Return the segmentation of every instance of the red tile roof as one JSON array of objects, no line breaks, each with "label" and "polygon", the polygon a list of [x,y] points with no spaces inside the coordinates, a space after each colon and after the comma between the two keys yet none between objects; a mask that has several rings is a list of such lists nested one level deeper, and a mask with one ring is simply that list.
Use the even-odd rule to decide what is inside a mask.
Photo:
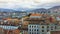
[{"label": "red tile roof", "polygon": [[34,13],[36,14],[32,14],[29,16],[42,16],[42,14]]}]

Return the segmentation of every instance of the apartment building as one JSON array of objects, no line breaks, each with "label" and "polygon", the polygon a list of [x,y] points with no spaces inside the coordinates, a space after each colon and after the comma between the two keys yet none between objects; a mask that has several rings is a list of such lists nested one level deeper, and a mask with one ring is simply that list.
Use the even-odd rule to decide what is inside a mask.
[{"label": "apartment building", "polygon": [[[51,31],[56,30],[57,26],[58,25],[53,22],[48,21],[50,22],[47,23],[45,19],[42,18],[46,18],[41,16],[43,15],[38,14],[34,13],[36,14],[30,14],[32,15],[28,18],[24,20],[27,21],[29,23],[28,26],[28,34],[47,34],[48,31]],[[34,18],[33,19],[33,17],[34,17]]]},{"label": "apartment building", "polygon": [[39,24],[29,24],[28,27],[28,34],[47,34],[48,31],[51,31],[56,30],[56,25],[52,24],[47,25],[43,24],[45,25]]},{"label": "apartment building", "polygon": [[40,25],[38,24],[29,24],[28,27],[28,34],[40,34]]}]

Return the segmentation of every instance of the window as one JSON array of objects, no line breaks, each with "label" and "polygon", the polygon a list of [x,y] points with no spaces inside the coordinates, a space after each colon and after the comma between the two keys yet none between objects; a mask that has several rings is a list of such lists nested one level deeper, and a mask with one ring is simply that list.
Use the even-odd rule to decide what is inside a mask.
[{"label": "window", "polygon": [[52,27],[51,30],[53,30]]},{"label": "window", "polygon": [[33,30],[36,31],[36,29]]},{"label": "window", "polygon": [[33,32],[33,29],[32,30]]},{"label": "window", "polygon": [[30,27],[31,27],[31,26],[30,25]]},{"label": "window", "polygon": [[32,32],[32,34],[33,34],[33,33]]},{"label": "window", "polygon": [[39,34],[38,32],[37,34]]},{"label": "window", "polygon": [[38,28],[37,31],[39,31]]},{"label": "window", "polygon": [[41,27],[44,28],[44,26]]},{"label": "window", "polygon": [[31,32],[31,29],[30,30]]},{"label": "window", "polygon": [[31,34],[31,33],[32,32],[28,33]]},{"label": "window", "polygon": [[33,26],[32,27],[33,29]]},{"label": "window", "polygon": [[44,32],[44,30],[41,31]]},{"label": "window", "polygon": [[46,27],[49,28],[49,26]]}]

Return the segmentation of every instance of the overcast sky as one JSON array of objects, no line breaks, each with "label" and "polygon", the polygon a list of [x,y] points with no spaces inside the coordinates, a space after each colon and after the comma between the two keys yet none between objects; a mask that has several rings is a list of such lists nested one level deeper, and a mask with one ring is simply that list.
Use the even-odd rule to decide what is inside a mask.
[{"label": "overcast sky", "polygon": [[60,0],[0,0],[0,8],[9,8],[13,9],[22,8],[29,8],[29,9],[33,8],[37,8],[41,7],[46,8],[47,6],[47,8],[51,7],[55,5],[59,5],[60,4]]}]

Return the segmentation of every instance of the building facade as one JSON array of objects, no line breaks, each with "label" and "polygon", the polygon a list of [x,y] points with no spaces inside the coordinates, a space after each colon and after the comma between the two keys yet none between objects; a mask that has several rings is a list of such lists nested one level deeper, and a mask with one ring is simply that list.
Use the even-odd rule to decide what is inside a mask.
[{"label": "building facade", "polygon": [[29,24],[28,27],[28,34],[47,34],[48,31],[51,31],[56,30],[56,25],[52,24],[47,25],[35,24]]},{"label": "building facade", "polygon": [[40,27],[39,26],[41,25],[35,24],[31,24],[29,25],[28,26],[28,34],[39,34],[40,32]]}]

